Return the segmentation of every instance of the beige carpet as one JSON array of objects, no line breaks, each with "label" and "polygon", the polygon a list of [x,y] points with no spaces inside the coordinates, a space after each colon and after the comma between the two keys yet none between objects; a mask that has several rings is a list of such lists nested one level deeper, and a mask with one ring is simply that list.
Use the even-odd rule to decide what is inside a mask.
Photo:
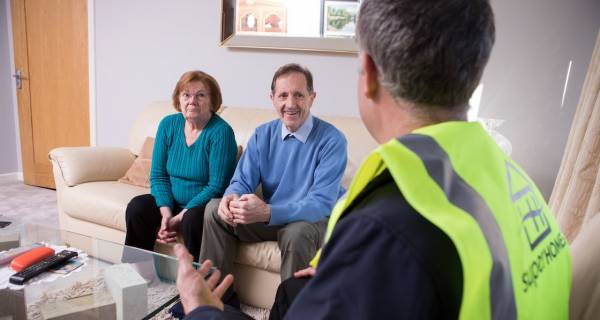
[{"label": "beige carpet", "polygon": [[[13,222],[13,227],[25,224],[42,224],[48,227],[59,229],[56,193],[54,190],[30,186],[24,184],[19,180],[14,182],[0,182],[0,220],[8,220]],[[257,320],[267,320],[269,315],[269,310],[242,305],[242,310]],[[167,318],[163,312],[154,319],[163,319]]]},{"label": "beige carpet", "polygon": [[26,185],[21,182],[2,182],[0,185],[0,220],[7,219],[18,225],[27,224],[42,224],[46,226],[59,229],[56,199],[56,193],[54,190],[30,186]]}]

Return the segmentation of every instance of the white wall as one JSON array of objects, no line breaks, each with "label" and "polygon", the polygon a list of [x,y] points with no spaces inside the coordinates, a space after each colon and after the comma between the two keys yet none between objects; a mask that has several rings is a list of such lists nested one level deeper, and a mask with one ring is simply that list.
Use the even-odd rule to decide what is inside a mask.
[{"label": "white wall", "polygon": [[[600,25],[600,1],[596,0],[496,0],[492,2],[496,18],[497,39],[491,58],[483,78],[484,88],[479,116],[507,120],[498,130],[512,142],[514,159],[520,163],[540,187],[545,196],[549,197],[559,168],[571,125]],[[563,105],[563,90],[570,60],[572,64]]]},{"label": "white wall", "polygon": [[[218,47],[220,0],[182,0],[175,2],[163,0],[95,0],[95,42],[97,105],[96,119],[98,145],[125,146],[130,125],[143,106],[152,101],[169,99],[173,87],[180,74],[191,69],[202,69],[214,75],[222,86],[225,105],[269,108],[268,89],[272,74],[278,66],[293,61],[306,65],[313,71],[318,94],[313,111],[318,114],[358,116],[354,87],[357,75],[357,59],[351,56],[254,50],[233,50]],[[484,86],[480,116],[505,119],[506,123],[498,130],[512,141],[513,156],[526,168],[548,198],[558,170],[571,123],[600,23],[600,0],[492,0],[496,16],[497,42],[483,80]],[[16,171],[17,150],[15,144],[14,110],[11,106],[10,71],[7,38],[6,0],[0,0],[0,151],[0,173]],[[573,61],[568,88],[562,105],[563,88],[569,61]]]},{"label": "white wall", "polygon": [[[173,87],[180,74],[191,69],[202,69],[215,76],[222,86],[225,105],[269,108],[268,90],[272,74],[277,67],[288,62],[297,62],[307,66],[314,72],[317,97],[313,111],[318,114],[358,116],[354,85],[357,75],[357,58],[350,56],[258,50],[235,50],[218,47],[220,1],[183,0],[175,2],[160,0],[95,0],[97,113],[97,144],[126,146],[128,130],[136,114],[150,101],[169,99]],[[545,196],[549,197],[559,167],[571,123],[600,23],[600,1],[594,0],[493,0],[497,29],[497,43],[483,79],[484,87],[480,112],[483,117],[506,119],[505,124],[498,130],[512,141],[514,158],[522,164],[540,186]],[[568,88],[562,105],[563,87],[569,62],[573,60]]]},{"label": "white wall", "polygon": [[128,130],[135,116],[149,101],[169,99],[176,81],[183,72],[194,69],[200,69],[213,75],[220,83],[224,97],[224,105],[270,108],[269,91],[272,74],[280,65],[290,62],[297,62],[307,66],[313,72],[317,94],[313,112],[320,114],[336,114],[357,115],[355,85],[357,74],[356,60],[355,56],[278,51],[234,50],[218,47],[220,27],[220,1],[205,1],[189,0],[173,2],[162,0],[96,0],[95,4],[97,107],[97,145],[126,145]]},{"label": "white wall", "polygon": [[0,175],[8,173],[15,173],[19,171],[16,134],[15,117],[15,110],[13,104],[13,95],[12,76],[13,70],[10,59],[9,16],[8,0],[0,0]]}]

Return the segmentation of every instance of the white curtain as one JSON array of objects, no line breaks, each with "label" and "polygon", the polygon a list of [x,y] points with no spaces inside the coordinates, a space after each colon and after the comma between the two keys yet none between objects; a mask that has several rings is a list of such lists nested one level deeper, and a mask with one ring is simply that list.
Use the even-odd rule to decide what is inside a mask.
[{"label": "white curtain", "polygon": [[573,274],[570,301],[570,319],[598,319],[600,315],[600,32],[596,41],[595,48],[570,132],[565,152],[554,189],[550,201],[550,206],[557,217],[559,225],[569,241],[572,260]]},{"label": "white curtain", "polygon": [[600,78],[600,33],[599,33],[579,102],[572,124],[565,152],[555,185],[550,200],[550,206],[567,238],[571,242],[575,239],[582,227],[588,223],[594,216],[600,213]]}]

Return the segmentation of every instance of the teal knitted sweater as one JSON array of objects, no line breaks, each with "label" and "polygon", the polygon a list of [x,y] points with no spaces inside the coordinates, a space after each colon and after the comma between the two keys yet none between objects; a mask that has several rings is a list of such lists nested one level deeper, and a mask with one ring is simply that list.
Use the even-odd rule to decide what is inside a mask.
[{"label": "teal knitted sweater", "polygon": [[189,148],[186,143],[184,131],[185,119],[181,113],[167,116],[161,120],[156,135],[152,158],[152,164],[150,177],[151,191],[159,207],[166,206],[173,209],[175,205],[184,208],[203,206],[211,199],[221,197],[231,178],[235,169],[237,148],[233,131],[227,122],[215,114],[204,127],[196,141]]}]

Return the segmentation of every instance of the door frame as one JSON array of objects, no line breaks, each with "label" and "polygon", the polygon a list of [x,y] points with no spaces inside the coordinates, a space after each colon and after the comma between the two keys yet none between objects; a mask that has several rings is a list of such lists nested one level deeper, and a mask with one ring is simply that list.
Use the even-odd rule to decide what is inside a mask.
[{"label": "door frame", "polygon": [[[87,0],[88,42],[88,68],[89,124],[90,146],[97,146],[97,115],[96,94],[95,41],[95,0]],[[13,115],[15,126],[15,130],[17,158],[18,167],[17,178],[20,182],[24,180],[23,173],[23,163],[21,145],[18,102],[17,97],[17,90],[15,81],[11,81],[11,84]],[[12,13],[11,0],[5,0],[7,16],[8,32],[9,45],[8,43],[10,65],[13,75],[16,69],[15,63]]]},{"label": "door frame", "polygon": [[87,0],[88,18],[87,16],[88,26],[88,63],[89,107],[89,124],[90,146],[96,146],[97,142],[96,129],[97,129],[96,112],[96,74],[95,61],[96,63],[95,54],[95,0]]}]

